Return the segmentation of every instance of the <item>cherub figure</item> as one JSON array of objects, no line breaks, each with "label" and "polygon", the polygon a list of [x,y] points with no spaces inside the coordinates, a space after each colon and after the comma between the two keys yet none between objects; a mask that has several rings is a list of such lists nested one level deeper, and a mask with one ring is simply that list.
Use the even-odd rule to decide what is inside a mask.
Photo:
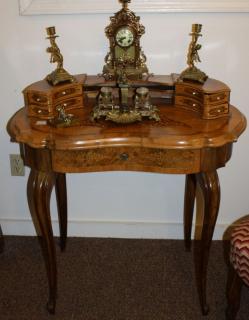
[{"label": "cherub figure", "polygon": [[57,63],[57,69],[59,69],[63,68],[63,56],[60,51],[60,50],[55,41],[55,40],[56,39],[51,37],[50,39],[51,45],[52,46],[47,48],[47,52],[51,54],[50,63]]},{"label": "cherub figure", "polygon": [[198,52],[201,48],[202,46],[199,44],[197,44],[197,41],[199,39],[195,39],[197,40],[192,43],[190,45],[188,60],[188,63],[190,67],[194,67],[196,61],[197,62],[201,62],[201,60]]}]

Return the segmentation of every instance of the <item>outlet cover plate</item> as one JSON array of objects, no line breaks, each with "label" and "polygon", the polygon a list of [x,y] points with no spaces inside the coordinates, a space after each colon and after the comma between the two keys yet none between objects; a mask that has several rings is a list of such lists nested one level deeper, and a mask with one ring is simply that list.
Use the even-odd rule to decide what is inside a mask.
[{"label": "outlet cover plate", "polygon": [[11,175],[14,176],[25,176],[25,169],[23,160],[20,154],[10,154],[10,161]]}]

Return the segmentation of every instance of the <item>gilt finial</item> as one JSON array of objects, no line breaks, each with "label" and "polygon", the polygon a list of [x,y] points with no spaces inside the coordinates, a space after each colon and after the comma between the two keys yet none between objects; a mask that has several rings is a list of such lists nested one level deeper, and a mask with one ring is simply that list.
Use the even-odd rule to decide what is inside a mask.
[{"label": "gilt finial", "polygon": [[128,7],[128,3],[132,2],[130,1],[132,0],[120,0],[120,1],[122,4],[124,9],[127,9]]}]

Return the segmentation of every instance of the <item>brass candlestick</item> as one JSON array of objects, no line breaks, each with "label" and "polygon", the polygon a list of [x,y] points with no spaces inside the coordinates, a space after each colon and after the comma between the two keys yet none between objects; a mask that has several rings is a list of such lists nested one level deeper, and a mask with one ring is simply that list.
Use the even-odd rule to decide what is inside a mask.
[{"label": "brass candlestick", "polygon": [[55,27],[48,27],[46,29],[48,37],[46,38],[50,40],[50,42],[51,46],[47,48],[47,52],[51,54],[50,63],[57,63],[57,68],[50,74],[46,77],[47,81],[54,86],[60,83],[67,82],[74,82],[75,78],[66,71],[63,67],[63,57],[61,53],[59,48],[56,43],[55,40],[58,36],[56,33]]},{"label": "brass candlestick", "polygon": [[189,49],[187,61],[189,67],[180,74],[179,80],[185,80],[196,81],[200,83],[204,83],[208,77],[207,75],[195,66],[195,63],[201,62],[201,60],[199,54],[199,50],[200,50],[202,46],[200,46],[202,45],[197,43],[200,36],[201,37],[202,36],[201,32],[202,28],[202,24],[193,24],[192,27],[192,32],[189,34],[192,36],[192,40],[189,46]]}]

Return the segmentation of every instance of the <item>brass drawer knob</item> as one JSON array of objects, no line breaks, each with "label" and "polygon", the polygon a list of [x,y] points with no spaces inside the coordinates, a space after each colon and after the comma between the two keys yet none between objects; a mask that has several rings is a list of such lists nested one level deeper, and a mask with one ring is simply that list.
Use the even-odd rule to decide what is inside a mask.
[{"label": "brass drawer knob", "polygon": [[127,153],[124,153],[120,154],[120,159],[123,161],[127,161],[129,159],[129,155]]}]

